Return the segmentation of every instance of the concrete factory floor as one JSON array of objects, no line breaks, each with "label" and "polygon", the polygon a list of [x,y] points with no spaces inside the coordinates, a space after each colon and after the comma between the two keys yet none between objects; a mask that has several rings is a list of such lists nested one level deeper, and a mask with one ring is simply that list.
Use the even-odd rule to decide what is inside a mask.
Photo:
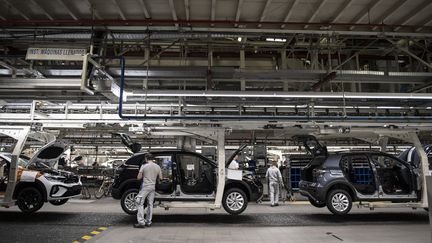
[{"label": "concrete factory floor", "polygon": [[352,212],[346,216],[340,217],[333,215],[325,208],[317,209],[304,202],[286,203],[278,207],[270,208],[267,202],[260,204],[251,203],[243,214],[236,216],[229,215],[222,210],[213,211],[202,209],[172,209],[168,211],[158,208],[154,210],[154,220],[152,228],[134,229],[132,225],[136,217],[124,214],[120,207],[119,201],[108,198],[98,200],[72,200],[65,205],[57,207],[47,204],[37,213],[30,215],[21,214],[16,207],[0,210],[0,242],[63,242],[67,243],[76,242],[210,242],[318,242],[322,243],[331,242],[414,242],[418,243],[431,242],[431,233],[428,221],[428,214],[422,209],[415,210],[409,209],[378,209],[374,210],[353,208]]}]

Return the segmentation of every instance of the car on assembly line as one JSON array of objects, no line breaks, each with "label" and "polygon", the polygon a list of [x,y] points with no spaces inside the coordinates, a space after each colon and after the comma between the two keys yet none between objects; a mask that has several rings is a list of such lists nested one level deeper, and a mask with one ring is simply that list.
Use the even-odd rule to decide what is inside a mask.
[{"label": "car on assembly line", "polygon": [[[24,156],[19,156],[17,167],[17,182],[12,197],[21,211],[27,213],[31,213],[39,210],[46,201],[57,206],[65,204],[71,198],[81,195],[81,182],[79,176],[75,175],[74,173],[55,169],[53,168],[62,154],[67,149],[68,145],[65,141],[60,140],[56,140],[49,143],[36,152],[32,158],[28,158]],[[11,160],[11,153],[0,153],[0,195],[4,195],[7,187]]]},{"label": "car on assembly line", "polygon": [[[164,151],[152,152],[156,163],[161,167],[164,180],[156,185],[156,192],[155,201],[193,201],[214,201],[216,196],[217,178],[217,163],[197,153],[183,150],[168,150]],[[114,178],[114,182],[112,188],[112,197],[121,200],[121,206],[124,211],[129,214],[136,214],[135,198],[142,182],[136,179],[140,168],[145,158],[145,153],[136,153],[123,164],[116,168]],[[241,214],[246,208],[249,201],[256,201],[262,197],[263,189],[262,183],[249,171],[242,171],[242,180],[236,180],[226,179],[222,203],[225,210],[231,214]],[[227,161],[226,167],[231,161],[245,146],[243,146],[232,155]]]},{"label": "car on assembly line", "polygon": [[387,153],[370,151],[355,151],[328,153],[326,147],[318,142],[314,136],[296,136],[294,139],[301,142],[305,147],[314,157],[301,171],[301,179],[299,183],[299,192],[308,198],[311,204],[316,207],[327,207],[333,214],[340,215],[347,214],[351,209],[354,201],[366,202],[377,201],[404,202],[418,202],[421,197],[421,178],[419,172],[409,163]]},{"label": "car on assembly line", "polygon": [[[413,167],[418,168],[420,168],[420,157],[418,153],[417,154],[417,149],[414,147],[412,147],[402,152],[398,157],[399,158],[410,163]],[[432,172],[432,145],[424,145],[423,148],[427,156],[428,160],[428,165],[430,173]]]}]

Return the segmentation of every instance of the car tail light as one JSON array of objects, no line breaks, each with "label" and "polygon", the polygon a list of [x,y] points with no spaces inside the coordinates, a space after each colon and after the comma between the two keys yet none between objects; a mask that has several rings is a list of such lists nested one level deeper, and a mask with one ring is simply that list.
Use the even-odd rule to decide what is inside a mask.
[{"label": "car tail light", "polygon": [[315,179],[321,176],[325,173],[325,170],[317,169],[313,169],[312,174],[314,179]]}]

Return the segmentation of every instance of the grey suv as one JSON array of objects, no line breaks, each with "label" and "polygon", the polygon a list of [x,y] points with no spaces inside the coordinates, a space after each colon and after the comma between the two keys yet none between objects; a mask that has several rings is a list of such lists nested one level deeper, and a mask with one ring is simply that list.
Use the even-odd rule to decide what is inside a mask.
[{"label": "grey suv", "polygon": [[328,153],[326,147],[321,144],[312,136],[296,136],[296,140],[302,142],[305,147],[314,157],[309,164],[302,169],[301,174],[301,180],[299,184],[300,193],[308,198],[311,204],[316,207],[327,207],[333,214],[340,215],[346,214],[351,210],[353,201],[380,201],[403,202],[415,202],[420,200],[421,196],[420,176],[417,170],[413,168],[410,164],[391,155],[380,152],[365,151],[353,152]]}]

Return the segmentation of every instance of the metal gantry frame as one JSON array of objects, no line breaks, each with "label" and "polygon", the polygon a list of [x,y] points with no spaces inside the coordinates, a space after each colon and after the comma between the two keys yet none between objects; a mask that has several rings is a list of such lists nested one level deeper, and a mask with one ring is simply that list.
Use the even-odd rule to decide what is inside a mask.
[{"label": "metal gantry frame", "polygon": [[5,194],[0,198],[0,206],[7,207],[13,206],[15,203],[13,199],[13,193],[14,193],[17,181],[17,167],[19,158],[21,154],[23,148],[28,138],[30,138],[46,143],[53,141],[56,139],[55,135],[48,133],[36,131],[32,131],[31,126],[6,126],[0,125],[0,134],[6,135],[6,136],[14,138],[16,141],[14,148],[11,155],[11,159],[8,178],[8,182]]},{"label": "metal gantry frame", "polygon": [[5,195],[3,197],[0,197],[0,206],[8,207],[13,206],[15,202],[13,200],[13,195],[17,181],[17,168],[18,160],[25,143],[30,132],[30,126],[0,126],[0,133],[8,136],[13,138],[17,140],[11,156],[11,161],[10,165],[8,178],[8,182]]},{"label": "metal gantry frame", "polygon": [[165,134],[170,134],[179,135],[179,132],[185,135],[197,135],[208,138],[216,142],[217,142],[218,164],[216,193],[215,200],[212,202],[165,202],[162,204],[160,206],[166,209],[173,208],[204,208],[213,210],[221,208],[225,184],[225,179],[226,172],[225,168],[226,164],[225,157],[225,135],[226,129],[221,128],[207,129],[203,129],[197,128],[193,129],[183,128],[174,128],[172,129],[168,129]]}]

